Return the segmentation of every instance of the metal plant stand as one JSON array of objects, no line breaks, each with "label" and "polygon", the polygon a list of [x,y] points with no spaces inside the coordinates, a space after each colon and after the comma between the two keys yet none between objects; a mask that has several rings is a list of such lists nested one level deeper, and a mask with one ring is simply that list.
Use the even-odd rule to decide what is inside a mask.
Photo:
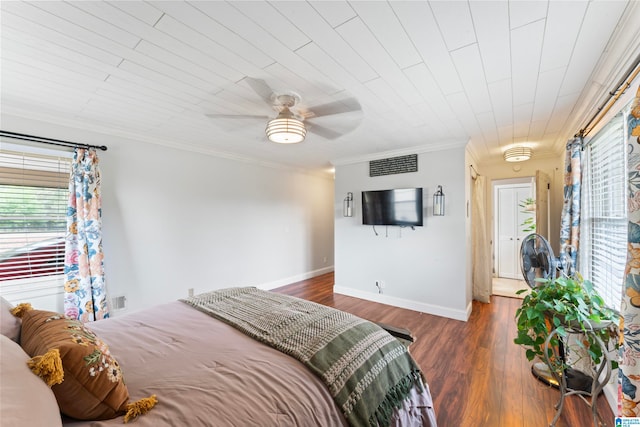
[{"label": "metal plant stand", "polygon": [[[606,422],[602,418],[598,412],[597,405],[597,398],[600,393],[608,382],[612,373],[612,365],[607,348],[596,332],[611,325],[605,322],[602,326],[598,325],[594,326],[593,330],[585,331],[564,326],[568,336],[578,334],[589,336],[599,345],[602,350],[602,358],[599,364],[593,363],[593,374],[590,390],[584,390],[572,388],[571,383],[567,381],[567,373],[570,368],[566,368],[563,338],[559,336],[558,329],[554,329],[549,335],[546,340],[544,348],[545,363],[549,368],[550,373],[559,386],[560,398],[555,407],[557,411],[549,427],[554,427],[562,412],[565,398],[572,395],[576,395],[582,399],[589,407],[591,407],[594,427],[606,426]],[[558,335],[560,345],[557,347],[552,347],[550,343],[554,336]],[[549,349],[553,354],[553,359],[560,362],[553,362],[549,356]],[[558,373],[558,363],[561,363],[564,368]]]}]

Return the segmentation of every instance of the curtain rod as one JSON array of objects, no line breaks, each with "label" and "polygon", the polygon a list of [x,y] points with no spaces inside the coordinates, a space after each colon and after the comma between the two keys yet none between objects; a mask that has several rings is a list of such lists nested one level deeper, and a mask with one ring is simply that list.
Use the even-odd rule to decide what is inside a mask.
[{"label": "curtain rod", "polygon": [[597,109],[597,111],[587,124],[574,135],[574,137],[583,137],[589,134],[620,97],[629,87],[634,79],[637,77],[640,72],[640,54],[638,56],[625,75],[615,87],[615,90],[609,92],[609,96],[602,106]]},{"label": "curtain rod", "polygon": [[62,140],[36,136],[0,130],[0,135],[9,138],[23,140],[40,143],[73,148],[92,148],[99,149],[103,151],[107,151],[107,146],[103,145],[100,146],[73,142]]}]

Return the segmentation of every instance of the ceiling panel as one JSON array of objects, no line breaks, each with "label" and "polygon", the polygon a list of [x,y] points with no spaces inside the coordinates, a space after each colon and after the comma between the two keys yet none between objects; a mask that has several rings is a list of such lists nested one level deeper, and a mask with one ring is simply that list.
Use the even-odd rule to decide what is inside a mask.
[{"label": "ceiling panel", "polygon": [[281,42],[285,46],[293,51],[307,44],[311,41],[305,34],[296,27],[296,22],[301,22],[301,26],[304,27],[303,21],[289,21],[270,4],[265,3],[243,2],[236,2],[232,5],[248,17],[257,25],[263,28]]},{"label": "ceiling panel", "polygon": [[373,35],[360,19],[354,19],[340,26],[337,30],[365,60],[371,65],[382,78],[395,88],[394,93],[405,101],[409,105],[415,104],[422,101],[421,97],[417,94],[411,84],[385,50],[377,41]]},{"label": "ceiling panel", "polygon": [[162,16],[162,12],[148,3],[141,1],[122,1],[118,2],[113,2],[109,3],[111,6],[116,7],[152,27]]},{"label": "ceiling panel", "polygon": [[446,2],[436,1],[430,3],[432,10],[444,39],[446,45],[449,51],[452,51],[476,42],[477,41],[469,7],[468,2]]},{"label": "ceiling panel", "polygon": [[453,60],[470,103],[472,110],[476,113],[484,113],[492,110],[489,94],[487,88],[487,81],[483,70],[482,61],[478,47],[476,43],[457,50],[451,54]]},{"label": "ceiling panel", "polygon": [[580,29],[582,25],[588,2],[584,1],[565,2],[561,1],[551,1],[549,5],[548,17],[546,20],[544,42],[542,52],[540,67],[541,72],[561,67],[566,68],[569,63]]},{"label": "ceiling panel", "polygon": [[561,91],[561,95],[580,92],[586,84],[603,50],[608,42],[613,31],[620,18],[625,6],[625,2],[590,2],[577,40],[568,65],[568,73],[573,78],[565,79]]},{"label": "ceiling panel", "polygon": [[471,10],[474,28],[480,51],[482,58],[482,62],[487,82],[493,82],[499,80],[510,78],[511,72],[510,38],[509,19],[509,4],[505,2],[493,1],[495,2],[470,2],[469,5]]},{"label": "ceiling panel", "polygon": [[[155,142],[163,145],[300,168],[326,168],[328,162],[374,155],[463,145],[466,141],[479,162],[501,159],[502,149],[517,142],[526,142],[541,151],[562,151],[565,141],[578,130],[569,128],[594,112],[593,99],[602,99],[614,83],[593,82],[594,76],[619,76],[620,66],[639,53],[631,35],[639,32],[632,17],[640,12],[640,3],[624,0],[598,1],[326,1],[90,1],[0,1],[2,48],[1,119],[10,131],[29,131],[19,128],[33,118],[72,127]],[[296,92],[302,100],[293,110],[304,115],[303,107],[354,98],[362,110],[313,119],[318,124],[346,134],[332,141],[310,132],[303,145],[284,147],[266,142],[264,127],[280,108],[270,102],[273,95]],[[252,119],[228,118],[233,115],[258,116]],[[255,91],[261,79],[268,87]]]},{"label": "ceiling panel", "polygon": [[378,41],[401,69],[409,67],[423,61],[414,47],[411,40],[408,36],[388,3],[384,2],[363,3],[355,2],[351,4],[360,18],[373,34]]},{"label": "ceiling panel", "polygon": [[[322,0],[318,1],[310,1],[311,6],[334,28],[347,21],[353,18],[357,15],[349,3],[342,0],[336,0],[329,2]],[[290,2],[283,2],[275,2],[276,4],[291,3]]]},{"label": "ceiling panel", "polygon": [[518,28],[536,21],[544,20],[546,16],[548,8],[548,1],[544,0],[524,0],[520,1],[509,1],[509,7],[510,25],[512,29]]},{"label": "ceiling panel", "polygon": [[120,26],[111,24],[109,14],[116,10],[108,6],[99,11],[96,17],[93,14],[82,11],[78,6],[82,6],[82,2],[76,2],[72,4],[66,2],[44,1],[39,1],[29,3],[55,16],[56,16],[69,23],[66,27],[72,29],[75,34],[80,38],[87,33],[91,33],[99,35],[104,34],[108,35],[108,39],[125,47],[132,48],[140,41],[140,38]]},{"label": "ceiling panel", "polygon": [[514,106],[533,102],[535,97],[535,91],[540,64],[540,60],[544,31],[544,21],[537,21],[533,23],[518,27],[511,32],[512,81],[513,95],[513,100]]},{"label": "ceiling panel", "polygon": [[512,84],[511,79],[507,79],[503,80],[497,81],[488,84],[488,93],[489,91],[493,111],[497,126],[500,127],[505,126],[513,122]]}]

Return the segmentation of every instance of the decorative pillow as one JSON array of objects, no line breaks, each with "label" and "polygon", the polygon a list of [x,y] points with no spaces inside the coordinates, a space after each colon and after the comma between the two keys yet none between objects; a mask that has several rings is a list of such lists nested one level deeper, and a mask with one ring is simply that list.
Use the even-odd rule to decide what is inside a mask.
[{"label": "decorative pillow", "polygon": [[97,420],[113,418],[126,412],[125,422],[151,408],[155,403],[155,396],[132,404],[128,404],[129,394],[123,380],[121,369],[114,357],[110,354],[108,346],[78,320],[67,318],[57,313],[30,309],[30,305],[20,305],[14,309],[14,315],[22,317],[21,344],[23,348],[32,358],[29,364],[32,370],[51,386],[61,412],[66,415],[77,419],[88,420]]},{"label": "decorative pillow", "polygon": [[59,427],[62,423],[59,409],[54,395],[50,388],[31,372],[27,366],[29,357],[19,345],[4,335],[0,335],[0,375],[2,387],[0,389],[0,424],[4,426]]},{"label": "decorative pillow", "polygon": [[10,313],[13,307],[11,303],[4,299],[5,298],[0,297],[0,333],[3,335],[8,337],[15,342],[19,342],[21,322],[19,318],[15,317]]}]

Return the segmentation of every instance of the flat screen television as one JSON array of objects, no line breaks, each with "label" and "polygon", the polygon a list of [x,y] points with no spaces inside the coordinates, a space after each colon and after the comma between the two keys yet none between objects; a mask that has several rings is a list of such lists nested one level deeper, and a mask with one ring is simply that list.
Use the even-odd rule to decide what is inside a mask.
[{"label": "flat screen television", "polygon": [[407,226],[423,226],[423,188],[410,188],[406,189],[397,189],[370,191],[362,191],[362,212],[364,225],[384,225]]}]

